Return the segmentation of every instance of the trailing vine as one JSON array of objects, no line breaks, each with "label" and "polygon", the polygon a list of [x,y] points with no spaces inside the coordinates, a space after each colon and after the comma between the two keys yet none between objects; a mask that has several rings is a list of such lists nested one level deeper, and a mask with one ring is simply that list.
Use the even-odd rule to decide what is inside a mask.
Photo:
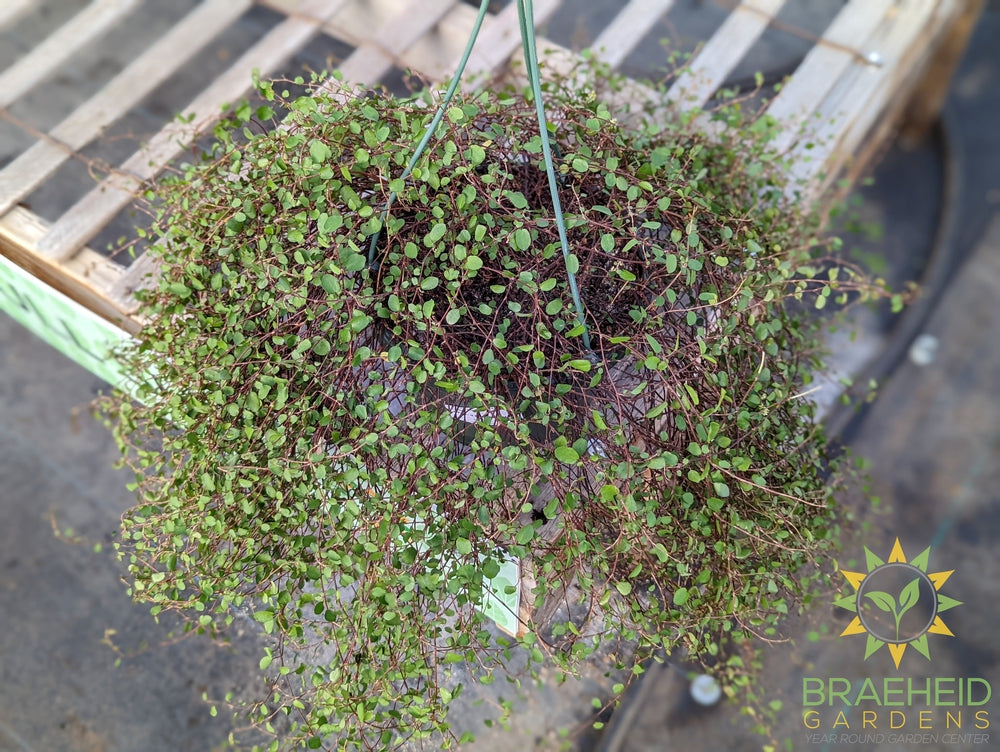
[{"label": "trailing vine", "polygon": [[[827,545],[834,518],[830,460],[810,402],[802,396],[821,360],[815,326],[786,300],[864,299],[880,291],[835,259],[815,220],[786,203],[778,159],[766,149],[772,123],[742,118],[736,106],[713,113],[729,129],[712,141],[682,122],[626,125],[578,86],[546,85],[547,107],[570,255],[564,260],[549,197],[534,104],[517,90],[456,96],[408,179],[399,178],[434,111],[427,96],[401,99],[380,91],[348,90],[292,98],[263,82],[261,109],[242,108],[217,130],[214,148],[149,194],[158,207],[148,251],[159,263],[158,283],[142,299],[147,325],[121,359],[142,387],[104,402],[106,416],[136,477],[137,506],[124,517],[121,545],[136,597],[191,616],[193,628],[214,632],[245,612],[273,639],[260,664],[274,680],[274,693],[253,710],[262,727],[289,718],[273,747],[390,749],[421,737],[452,744],[447,708],[456,691],[444,680],[447,665],[464,661],[486,677],[517,650],[572,670],[609,639],[628,641],[636,665],[658,648],[712,661],[723,642],[766,632],[810,587],[802,571]],[[571,623],[538,623],[522,608],[516,638],[499,639],[481,607],[502,564],[513,556],[530,575],[522,600],[536,607],[575,588],[586,616]],[[581,326],[565,268],[574,272],[587,318]],[[289,116],[260,131],[249,122],[272,120],[279,103]],[[740,672],[737,657],[715,670]]]}]

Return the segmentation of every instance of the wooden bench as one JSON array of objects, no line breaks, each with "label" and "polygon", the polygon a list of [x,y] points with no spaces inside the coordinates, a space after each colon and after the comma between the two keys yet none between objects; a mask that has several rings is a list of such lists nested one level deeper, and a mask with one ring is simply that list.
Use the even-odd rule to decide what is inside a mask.
[{"label": "wooden bench", "polygon": [[[169,122],[130,157],[51,222],[44,220],[19,203],[152,91],[175,75],[182,65],[252,8],[255,0],[204,0],[47,133],[34,133],[34,143],[0,171],[0,253],[42,281],[131,333],[138,328],[131,291],[148,269],[141,261],[129,265],[91,250],[86,245],[133,200],[133,195],[161,172],[196,134],[209,127],[224,105],[247,95],[254,68],[266,75],[276,71],[317,36],[327,35],[354,48],[339,66],[348,80],[374,84],[393,68],[416,70],[432,80],[446,80],[459,56],[475,17],[474,7],[456,0],[256,0],[284,18],[237,58],[187,106],[182,119]],[[850,0],[818,39],[767,110],[785,126],[778,147],[803,152],[793,174],[820,195],[837,176],[856,177],[908,113],[918,129],[934,118],[948,81],[983,2],[979,0]],[[88,43],[98,42],[116,25],[125,24],[143,0],[94,0],[0,75],[0,115],[27,93],[45,89],[52,74]],[[791,0],[730,0],[733,9],[670,90],[680,107],[704,104]],[[630,0],[592,42],[600,57],[616,68],[673,5],[672,0]],[[487,19],[469,71],[497,73],[520,48],[514,3]],[[0,31],[40,7],[40,0],[8,0],[0,11]],[[573,53],[545,39],[538,46],[553,66],[570,61]],[[557,10],[560,0],[536,0],[536,22],[541,26]]]}]

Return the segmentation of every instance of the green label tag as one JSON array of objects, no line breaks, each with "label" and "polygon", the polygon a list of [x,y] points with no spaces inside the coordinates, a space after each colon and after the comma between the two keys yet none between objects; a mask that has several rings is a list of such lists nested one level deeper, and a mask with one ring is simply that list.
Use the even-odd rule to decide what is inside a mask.
[{"label": "green label tag", "polygon": [[519,559],[511,557],[500,560],[500,572],[491,579],[486,580],[486,590],[482,603],[477,604],[477,608],[506,632],[513,636],[517,636],[519,627],[520,583]]},{"label": "green label tag", "polygon": [[85,368],[114,386],[124,384],[124,375],[118,363],[109,357],[111,349],[130,337],[127,333],[37,279],[6,258],[0,256],[0,308],[36,335]]}]

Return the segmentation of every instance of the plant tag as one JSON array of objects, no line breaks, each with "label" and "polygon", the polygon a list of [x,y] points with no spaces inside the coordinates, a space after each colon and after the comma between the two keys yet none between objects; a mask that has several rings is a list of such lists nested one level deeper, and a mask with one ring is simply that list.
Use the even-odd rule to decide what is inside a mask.
[{"label": "plant tag", "polygon": [[519,626],[518,618],[521,592],[519,559],[512,557],[505,557],[500,562],[500,571],[492,578],[484,581],[487,588],[482,602],[476,606],[482,613],[495,622],[500,629],[512,636],[517,637]]}]

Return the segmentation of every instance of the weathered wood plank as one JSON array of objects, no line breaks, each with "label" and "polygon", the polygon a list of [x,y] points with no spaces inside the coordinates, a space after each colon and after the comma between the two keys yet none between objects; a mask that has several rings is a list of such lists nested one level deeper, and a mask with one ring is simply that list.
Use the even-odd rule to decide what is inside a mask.
[{"label": "weathered wood plank", "polygon": [[[511,3],[493,18],[487,19],[481,31],[477,46],[468,62],[467,72],[470,78],[495,74],[503,66],[517,53],[521,51],[520,29],[515,4]],[[544,24],[560,6],[560,0],[535,0],[534,5],[535,25]],[[536,43],[539,59],[545,59],[547,52],[559,47],[545,38],[537,38]],[[450,33],[458,42],[461,38],[461,30],[442,29],[444,33]],[[457,60],[456,56],[449,62],[452,67]],[[517,59],[522,60],[524,56],[518,55]],[[469,32],[465,32],[466,39]]]},{"label": "weathered wood plank", "polygon": [[[406,6],[407,0],[351,0],[322,28],[325,33],[358,48],[372,37],[372,30],[380,28],[399,14]],[[304,0],[258,0],[259,4],[289,16],[302,15],[307,12]]]},{"label": "weathered wood plank", "polygon": [[790,147],[814,118],[823,101],[842,75],[866,53],[864,46],[872,34],[895,9],[895,0],[850,0],[823,35],[820,42],[816,44],[767,110],[784,127],[773,143],[775,150],[782,151]]},{"label": "weathered wood plank", "polygon": [[5,0],[0,7],[0,30],[17,22],[29,9],[37,0]]},{"label": "weathered wood plank", "polygon": [[722,25],[694,58],[686,69],[671,86],[667,98],[687,108],[702,107],[712,96],[729,74],[755,43],[784,5],[787,0],[743,0],[730,14]]},{"label": "weathered wood plank", "polygon": [[663,15],[667,13],[674,4],[674,0],[631,0],[599,35],[591,46],[599,58],[614,68],[618,68],[629,54]]},{"label": "weathered wood plank", "polygon": [[[838,183],[835,190],[831,192],[828,187],[832,176],[828,178],[818,190],[827,192],[823,197],[827,203],[845,194],[847,185],[851,185],[865,173],[873,161],[884,149],[887,142],[895,137],[901,125],[905,127],[905,112],[913,98],[918,97],[927,74],[916,70],[913,72],[920,77],[905,81],[907,88],[894,93],[885,109],[875,121],[870,130],[861,138],[856,149],[846,156],[846,161],[839,174],[846,182],[846,186]],[[960,17],[966,7],[965,0],[942,0],[937,22],[943,35],[947,35],[951,24]],[[927,59],[928,66],[933,66],[934,50],[925,50],[920,53]]]},{"label": "weathered wood plank", "polygon": [[404,53],[424,35],[430,33],[439,22],[455,5],[458,0],[411,0],[398,14],[390,18],[372,34],[372,38],[362,43],[342,64],[340,70],[346,81],[370,84],[378,81],[403,57]]},{"label": "weathered wood plank", "polygon": [[0,108],[7,107],[47,78],[84,46],[100,36],[140,4],[144,0],[94,0],[90,4],[34,48],[26,55],[0,75]]},{"label": "weathered wood plank", "polygon": [[819,108],[814,122],[808,129],[811,149],[802,144],[796,145],[789,175],[793,182],[808,186],[810,194],[817,196],[835,179],[844,163],[850,159],[874,124],[885,117],[885,110],[910,87],[929,60],[928,52],[945,26],[935,11],[944,7],[935,0],[917,0],[908,4],[905,13],[891,13],[866,39],[868,51],[879,54],[880,65],[874,66],[855,61],[844,75],[840,76]]},{"label": "weathered wood plank", "polygon": [[[475,8],[460,2],[455,2],[429,28],[403,50],[397,39],[392,44],[392,50],[385,49],[389,45],[378,45],[394,56],[393,64],[401,68],[409,68],[435,81],[447,80],[452,74],[470,33],[477,14]],[[378,40],[372,29],[380,29],[412,13],[408,0],[354,0],[322,27],[326,34],[359,48]],[[476,48],[468,64],[468,74],[495,72],[520,48],[516,9],[513,3],[494,16],[488,16],[484,22]],[[534,5],[536,25],[543,23],[555,12],[562,0],[535,0]],[[262,4],[279,12],[291,14],[298,12],[302,0],[258,0]],[[538,48],[554,46],[546,40],[538,39]]]},{"label": "weathered wood plank", "polygon": [[141,324],[126,311],[109,300],[108,292],[123,273],[122,267],[94,252],[86,249],[82,251],[68,264],[58,264],[36,253],[37,242],[47,229],[46,223],[27,209],[17,206],[0,218],[0,253],[42,281],[114,324],[131,333],[137,332]]},{"label": "weathered wood plank", "polygon": [[317,34],[322,23],[344,5],[347,0],[313,0],[308,6],[309,14],[299,14],[283,21],[252,46],[231,66],[189,104],[179,118],[169,123],[150,139],[148,143],[121,165],[119,170],[103,180],[63,214],[39,241],[39,252],[54,260],[66,259],[96,235],[116,214],[128,204],[146,181],[155,177],[197,137],[221,116],[223,105],[237,100],[250,90],[254,69],[266,76],[301,49]]},{"label": "weathered wood plank", "polygon": [[97,93],[54,128],[47,139],[37,142],[0,172],[0,215],[39,185],[77,151],[95,138],[109,125],[116,121],[179,68],[252,5],[252,0],[205,0]]}]

